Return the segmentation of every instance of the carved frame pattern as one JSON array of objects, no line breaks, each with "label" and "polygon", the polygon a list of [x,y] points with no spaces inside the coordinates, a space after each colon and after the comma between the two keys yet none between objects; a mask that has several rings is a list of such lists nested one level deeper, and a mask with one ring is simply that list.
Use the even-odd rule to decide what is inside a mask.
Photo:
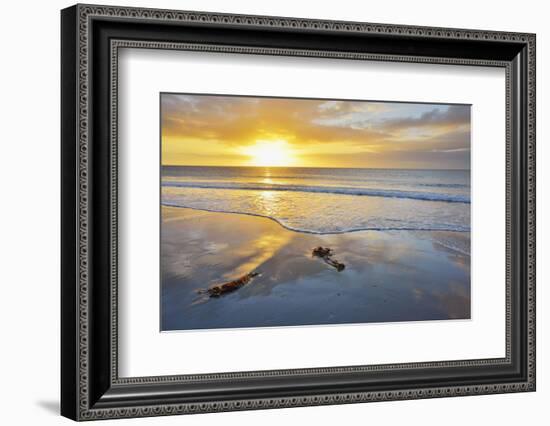
[{"label": "carved frame pattern", "polygon": [[[535,38],[533,34],[393,25],[272,17],[118,7],[78,5],[76,10],[78,22],[77,71],[77,177],[78,181],[77,205],[77,313],[77,402],[76,419],[82,420],[163,415],[364,402],[527,391],[535,390]],[[527,381],[467,386],[456,386],[371,392],[331,393],[321,395],[244,399],[197,403],[170,403],[138,407],[94,408],[90,402],[89,377],[90,336],[89,331],[89,231],[90,201],[89,186],[89,115],[90,86],[89,81],[90,21],[97,17],[133,19],[143,22],[165,21],[247,26],[266,28],[297,28],[307,30],[391,35],[398,34],[425,38],[505,41],[527,45],[527,153],[528,182],[526,195],[528,232],[527,261],[528,278],[527,287]],[[510,211],[512,202],[510,196],[510,113],[511,71],[509,62],[453,58],[426,57],[233,46],[222,46],[186,43],[155,42],[138,40],[111,40],[111,157],[112,161],[111,174],[111,343],[112,347],[111,380],[113,384],[142,384],[210,380],[233,378],[316,374],[448,366],[461,366],[502,364],[510,361],[511,318],[509,306],[510,300]],[[119,48],[144,48],[213,51],[244,54],[290,55],[386,61],[438,63],[504,67],[506,71],[507,135],[507,191],[506,332],[506,358],[426,363],[363,366],[216,374],[208,375],[119,378],[117,371],[117,208],[117,86],[118,52]]]}]

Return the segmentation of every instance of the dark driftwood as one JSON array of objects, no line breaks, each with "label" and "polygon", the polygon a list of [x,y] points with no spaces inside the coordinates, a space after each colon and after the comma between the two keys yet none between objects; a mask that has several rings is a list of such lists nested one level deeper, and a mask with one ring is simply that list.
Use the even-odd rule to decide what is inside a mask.
[{"label": "dark driftwood", "polygon": [[251,272],[235,280],[222,284],[211,287],[205,290],[204,293],[206,293],[211,297],[218,297],[225,294],[232,292],[247,284],[255,277],[260,274],[257,272]]},{"label": "dark driftwood", "polygon": [[332,258],[334,252],[329,248],[325,248],[320,246],[313,249],[312,252],[313,256],[322,258],[325,262],[335,268],[339,271],[345,270],[345,264],[342,263]]}]

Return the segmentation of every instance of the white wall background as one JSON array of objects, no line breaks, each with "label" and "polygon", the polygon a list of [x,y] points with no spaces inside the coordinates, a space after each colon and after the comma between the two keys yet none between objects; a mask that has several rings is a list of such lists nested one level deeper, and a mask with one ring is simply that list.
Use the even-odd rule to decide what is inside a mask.
[{"label": "white wall background", "polygon": [[[65,1],[53,0],[47,2],[25,1],[4,3],[2,8],[0,86],[0,183],[1,187],[0,228],[0,396],[2,425],[37,424],[43,425],[69,424],[68,420],[58,416],[59,392],[59,153],[59,10],[73,3]],[[102,4],[120,4],[136,6],[390,23],[532,32],[537,33],[538,179],[538,391],[534,393],[305,408],[178,417],[108,421],[101,424],[213,425],[221,423],[241,426],[261,424],[354,424],[463,425],[487,422],[501,425],[546,424],[550,397],[550,314],[550,293],[546,287],[550,278],[550,190],[550,170],[544,163],[550,159],[548,143],[550,128],[545,119],[550,113],[549,79],[550,73],[550,34],[544,2],[539,0],[511,1],[507,0],[444,2],[434,0],[363,2],[355,0],[322,1],[270,0],[208,0],[114,1],[103,0]]]}]

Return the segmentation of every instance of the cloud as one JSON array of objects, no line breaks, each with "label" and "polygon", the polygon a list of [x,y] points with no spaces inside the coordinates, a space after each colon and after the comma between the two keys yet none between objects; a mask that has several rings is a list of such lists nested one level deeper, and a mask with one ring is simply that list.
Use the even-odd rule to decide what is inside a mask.
[{"label": "cloud", "polygon": [[187,95],[180,99],[174,99],[180,95],[162,95],[162,131],[164,136],[185,139],[217,140],[229,145],[250,143],[257,139],[274,138],[282,138],[302,144],[338,141],[355,141],[368,144],[372,140],[379,139],[378,132],[366,129],[340,128],[328,128],[316,125],[314,121],[320,114],[319,109],[321,102],[317,100],[297,100],[274,98],[261,98],[210,96],[195,96],[192,102]]},{"label": "cloud", "polygon": [[380,125],[386,129],[398,129],[423,127],[440,128],[457,128],[465,126],[469,127],[470,121],[470,107],[465,105],[454,105],[452,106],[446,106],[444,110],[440,107],[432,109],[423,113],[418,117],[407,117],[387,120],[382,122]]},{"label": "cloud", "polygon": [[343,158],[341,155],[363,153],[372,157],[376,154],[379,162],[384,155],[388,158],[397,158],[396,152],[401,152],[414,158],[413,153],[428,153],[452,156],[468,150],[470,145],[470,107],[465,105],[422,104],[387,102],[375,102],[253,97],[176,94],[161,94],[161,113],[163,150],[185,159],[185,152],[198,158],[202,155],[215,155],[221,158],[225,149],[227,155],[234,154],[237,148],[252,144],[259,140],[284,139],[306,158],[323,157],[328,149],[333,149],[333,158]]}]

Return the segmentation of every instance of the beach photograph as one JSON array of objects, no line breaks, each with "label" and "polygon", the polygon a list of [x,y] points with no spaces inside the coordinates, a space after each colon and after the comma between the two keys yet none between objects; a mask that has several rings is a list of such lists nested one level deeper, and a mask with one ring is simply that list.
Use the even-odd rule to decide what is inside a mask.
[{"label": "beach photograph", "polygon": [[471,105],[457,104],[225,95],[223,94],[160,93],[160,186],[161,190],[160,281],[160,331],[171,331],[375,323],[471,319],[470,244],[470,199]]}]

